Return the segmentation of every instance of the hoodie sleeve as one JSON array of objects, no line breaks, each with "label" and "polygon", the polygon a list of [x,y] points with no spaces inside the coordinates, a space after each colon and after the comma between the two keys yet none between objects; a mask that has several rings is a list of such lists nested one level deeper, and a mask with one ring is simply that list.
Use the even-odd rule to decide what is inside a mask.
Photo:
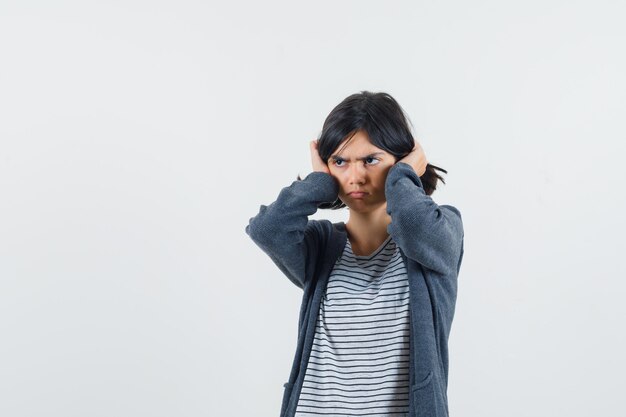
[{"label": "hoodie sleeve", "polygon": [[303,179],[294,181],[291,185],[282,189],[274,202],[267,206],[261,205],[258,214],[250,219],[245,231],[250,237],[271,259],[288,278],[300,288],[304,288],[306,276],[306,265],[311,257],[310,250],[316,247],[315,243],[318,236],[314,220],[308,220],[308,216],[314,214],[321,202],[332,202],[336,200],[339,188],[337,181],[328,173],[313,171]]},{"label": "hoodie sleeve", "polygon": [[460,211],[454,207],[446,205],[438,205],[425,193],[421,180],[410,164],[399,162],[390,168],[385,183],[385,191],[387,202],[386,212],[391,216],[392,220],[388,227],[388,232],[408,257],[416,261],[427,268],[444,275],[458,274],[463,252],[464,231]]}]

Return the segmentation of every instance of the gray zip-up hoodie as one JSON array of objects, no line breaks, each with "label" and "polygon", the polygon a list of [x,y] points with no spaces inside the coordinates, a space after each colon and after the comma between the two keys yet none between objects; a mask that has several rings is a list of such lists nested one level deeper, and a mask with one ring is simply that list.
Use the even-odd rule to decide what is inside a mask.
[{"label": "gray zip-up hoodie", "polygon": [[[390,168],[385,182],[386,210],[392,220],[387,230],[398,247],[406,266],[409,284],[409,304],[411,312],[409,417],[448,417],[447,385],[448,377],[448,339],[455,310],[458,274],[463,256],[464,230],[459,210],[450,205],[437,205],[424,191],[420,178],[409,164],[398,162]],[[297,347],[290,376],[285,384],[280,417],[294,417],[311,350],[321,299],[325,291],[330,273],[346,244],[347,235],[344,222],[332,223],[328,220],[309,220],[308,216],[316,212],[320,203],[336,201],[339,189],[338,181],[329,174],[313,171],[304,178],[282,189],[276,200],[268,206],[261,205],[259,213],[250,219],[245,231],[291,281],[303,290],[299,319]]]}]

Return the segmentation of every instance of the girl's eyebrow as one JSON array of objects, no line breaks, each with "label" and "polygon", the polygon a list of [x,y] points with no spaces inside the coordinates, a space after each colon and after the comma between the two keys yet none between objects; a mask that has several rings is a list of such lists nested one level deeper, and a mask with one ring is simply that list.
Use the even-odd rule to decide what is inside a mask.
[{"label": "girl's eyebrow", "polygon": [[[355,159],[358,160],[363,160],[368,158],[371,157],[379,155],[384,155],[384,153],[382,152],[375,152],[360,158]],[[350,161],[338,155],[331,155],[329,159],[337,160],[341,159],[339,160]]]}]

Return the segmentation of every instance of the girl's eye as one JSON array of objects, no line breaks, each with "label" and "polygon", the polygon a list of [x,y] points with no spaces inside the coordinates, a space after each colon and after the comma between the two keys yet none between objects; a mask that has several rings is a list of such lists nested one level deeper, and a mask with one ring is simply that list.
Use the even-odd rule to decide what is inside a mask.
[{"label": "girl's eye", "polygon": [[[379,163],[380,161],[379,159],[372,157],[366,157],[365,160],[367,164],[371,165],[375,165]],[[334,160],[335,166],[344,166],[340,164],[346,161],[340,159],[336,159]]]}]

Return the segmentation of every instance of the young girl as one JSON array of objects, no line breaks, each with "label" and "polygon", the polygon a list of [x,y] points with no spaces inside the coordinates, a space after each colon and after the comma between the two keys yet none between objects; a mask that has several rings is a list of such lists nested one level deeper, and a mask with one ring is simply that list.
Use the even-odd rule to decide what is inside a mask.
[{"label": "young girl", "polygon": [[[348,97],[333,109],[326,119],[319,139],[310,143],[313,172],[282,189],[276,200],[268,206],[261,205],[258,214],[250,219],[245,231],[292,282],[303,290],[299,320],[297,348],[289,379],[285,384],[280,416],[448,416],[447,386],[448,372],[448,339],[455,308],[458,275],[463,255],[464,232],[460,211],[453,206],[436,204],[430,196],[441,178],[435,171],[448,172],[428,163],[423,150],[411,134],[407,118],[399,104],[388,94],[363,91]],[[348,223],[307,219],[320,208],[336,209],[348,206]]]}]

